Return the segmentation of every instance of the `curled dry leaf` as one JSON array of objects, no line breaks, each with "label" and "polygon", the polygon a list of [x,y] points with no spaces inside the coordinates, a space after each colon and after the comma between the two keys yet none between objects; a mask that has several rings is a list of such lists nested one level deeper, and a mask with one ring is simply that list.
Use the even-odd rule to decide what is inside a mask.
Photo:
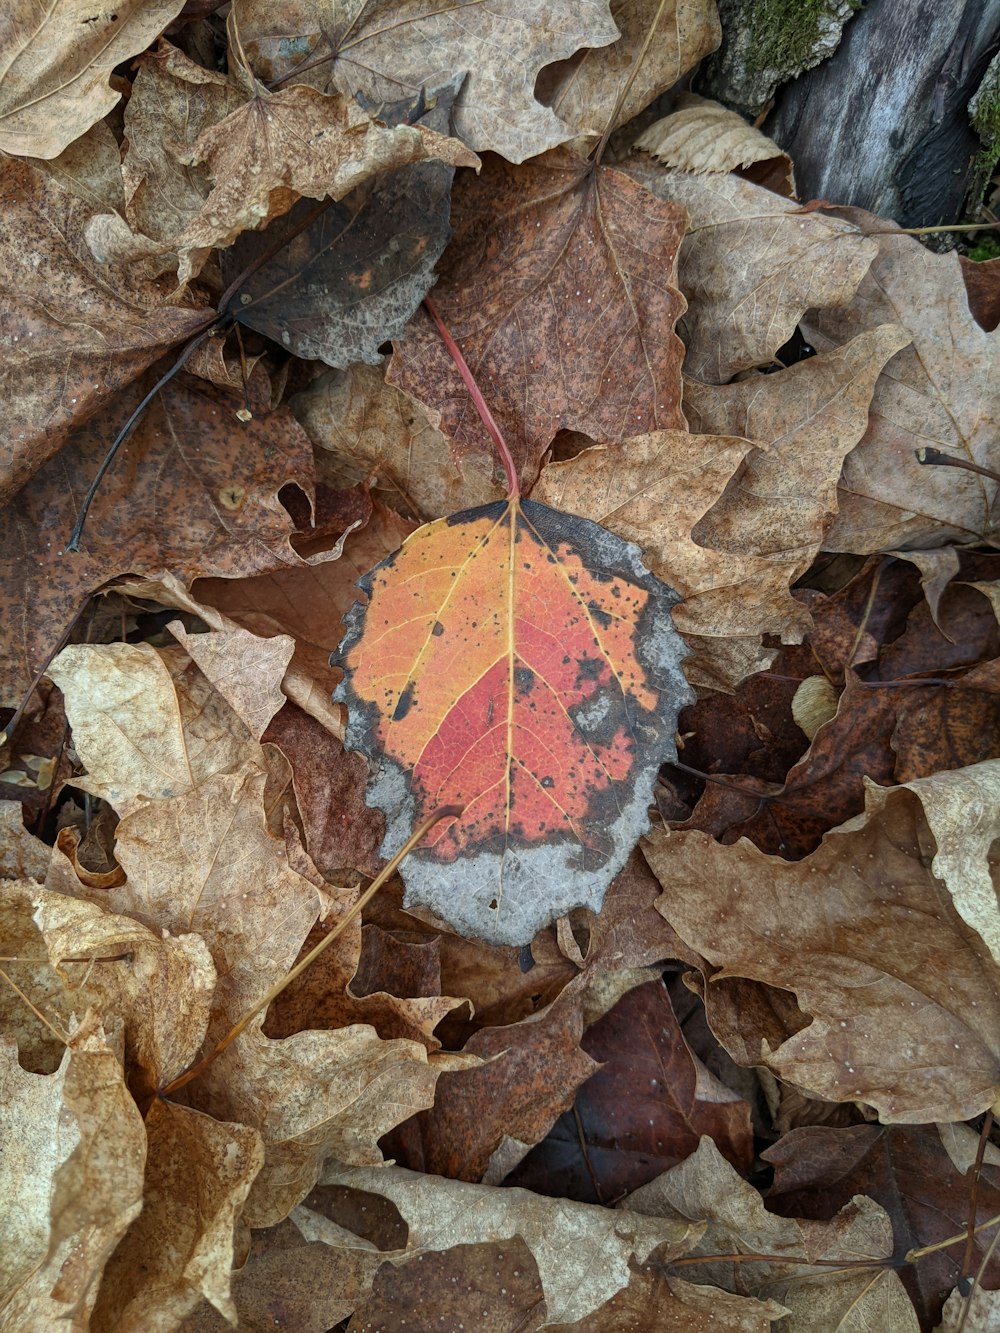
[{"label": "curled dry leaf", "polygon": [[234,1243],[234,1228],[251,1185],[261,1167],[263,1155],[259,1134],[244,1125],[223,1123],[187,1107],[155,1097],[145,1118],[147,1148],[142,1210],[107,1264],[91,1326],[98,1333],[124,1328],[172,1330],[204,1297],[233,1323],[236,1314],[230,1292],[231,1271],[240,1258]]},{"label": "curled dry leaf", "polygon": [[599,135],[626,123],[718,46],[721,33],[716,0],[611,0],[611,13],[622,34],[609,48],[582,50],[570,59],[554,63],[543,71],[536,86],[539,95],[563,121],[573,126],[577,134]]},{"label": "curled dry leaf", "polygon": [[[886,1211],[864,1195],[856,1195],[831,1221],[822,1223],[776,1216],[768,1211],[758,1191],[740,1177],[719,1152],[710,1138],[704,1137],[695,1154],[628,1197],[621,1206],[645,1215],[700,1223],[706,1228],[692,1252],[700,1255],[750,1253],[768,1256],[765,1260],[741,1265],[719,1260],[680,1270],[683,1276],[770,1300],[772,1317],[788,1314],[790,1328],[882,1328],[905,1333],[917,1333],[919,1326],[910,1298],[890,1262],[894,1251],[892,1226]],[[816,1260],[844,1260],[844,1268],[809,1266]]]},{"label": "curled dry leaf", "polygon": [[55,1328],[71,1318],[86,1321],[94,1307],[99,1281],[112,1252],[142,1208],[145,1145],[142,1119],[126,1085],[118,1052],[109,1045],[92,1011],[69,1038],[59,1069],[45,1076],[20,1068],[16,1046],[7,1038],[0,1040],[0,1100],[5,1108],[0,1133],[0,1283],[4,1324],[11,1329]]},{"label": "curled dry leaf", "polygon": [[[712,1027],[739,1063],[763,1064],[777,1076],[829,1101],[862,1100],[876,1107],[883,1118],[903,1122],[966,1119],[995,1104],[1000,1086],[1000,977],[990,952],[958,914],[947,889],[932,873],[933,843],[917,797],[902,788],[871,797],[868,811],[827,834],[817,852],[794,864],[764,854],[745,841],[724,847],[700,832],[655,831],[644,843],[646,856],[666,890],[658,906],[682,938],[712,964],[703,989]],[[738,977],[793,993],[800,1007],[799,1027],[775,1041],[761,1026],[761,1011],[732,1009]]]},{"label": "curled dry leaf", "polygon": [[[258,77],[269,83],[291,79],[301,65],[304,78],[327,90],[335,89],[373,109],[412,96],[414,89],[441,84],[463,69],[469,72],[455,110],[455,131],[472,149],[496,151],[512,162],[521,162],[571,138],[573,130],[535,98],[535,81],[543,67],[569,57],[581,47],[605,47],[619,36],[605,0],[505,0],[489,5],[464,6],[458,10],[440,0],[381,0],[360,5],[357,0],[333,13],[316,0],[299,0],[277,12],[269,0],[249,0],[239,8],[239,27],[244,46]],[[298,35],[290,44],[289,31]]]},{"label": "curled dry leaf", "polygon": [[[543,453],[559,430],[578,430],[598,441],[618,440],[645,430],[683,427],[679,374],[683,349],[673,327],[685,304],[675,284],[674,258],[687,220],[683,209],[657,199],[620,171],[589,165],[567,150],[559,150],[518,169],[491,158],[478,179],[466,174],[456,185],[453,198],[454,239],[445,256],[433,298],[472,371],[510,447],[525,487],[534,482]],[[475,451],[493,459],[494,449],[457,370],[429,316],[419,314],[394,352],[388,379],[436,412],[458,458]]]},{"label": "curled dry leaf", "polygon": [[[660,198],[686,210],[691,221],[679,256],[679,283],[689,307],[678,328],[686,344],[685,373],[712,385],[726,383],[740,370],[771,364],[779,348],[789,340],[806,309],[847,305],[877,253],[875,242],[847,223],[815,213],[804,213],[793,203],[736,176],[698,176],[658,167],[646,155],[632,157],[621,167]],[[851,334],[899,319],[895,312],[887,312],[851,330]]]},{"label": "curled dry leaf", "polygon": [[[759,164],[769,174],[767,181],[757,181],[794,198],[795,193],[792,161],[775,143],[735,112],[716,102],[688,93],[683,95],[675,112],[647,127],[636,141],[634,147],[649,153],[666,166],[697,175],[725,173]],[[771,185],[771,174],[777,183]]]},{"label": "curled dry leaf", "polygon": [[366,484],[377,500],[424,522],[501,498],[505,494],[492,457],[473,453],[456,460],[450,455],[447,440],[437,427],[440,415],[385,382],[383,368],[357,364],[343,371],[329,370],[291,400],[291,408],[316,448],[317,480],[338,488]]},{"label": "curled dry leaf", "polygon": [[629,1283],[631,1259],[641,1263],[656,1249],[661,1260],[687,1252],[702,1233],[702,1224],[640,1216],[562,1200],[550,1200],[523,1190],[480,1186],[407,1171],[397,1167],[347,1168],[331,1162],[324,1171],[323,1182],[366,1191],[392,1200],[408,1226],[407,1250],[443,1251],[458,1245],[506,1240],[519,1234],[532,1252],[545,1296],[548,1323],[565,1322],[583,1317]]},{"label": "curled dry leaf", "polygon": [[[892,233],[869,238],[878,245],[877,256],[854,297],[841,311],[827,310],[811,315],[805,327],[807,337],[822,351],[888,319],[901,323],[911,335],[912,346],[899,354],[878,383],[868,433],[846,463],[840,487],[840,513],[827,538],[828,549],[866,553],[880,549],[936,546],[952,541],[964,543],[995,542],[997,489],[995,480],[957,468],[921,466],[914,455],[918,448],[933,447],[956,459],[999,470],[996,426],[1000,404],[995,365],[1000,331],[987,332],[971,318],[957,254],[938,255],[924,248],[915,237]],[[852,209],[866,229],[885,230],[882,220]]]},{"label": "curled dry leaf", "polygon": [[189,166],[205,163],[215,183],[203,206],[175,240],[180,256],[178,278],[182,285],[197,275],[212,248],[229,246],[241,232],[266,223],[288,211],[299,197],[340,199],[375,174],[415,162],[433,159],[455,165],[478,166],[479,159],[460,142],[418,125],[380,126],[353,101],[336,94],[329,97],[306,84],[282,89],[272,94],[258,84],[253,98],[217,123],[204,129],[194,143],[178,153],[178,161]]},{"label": "curled dry leaf", "polygon": [[121,95],[108,85],[113,70],[149,45],[181,11],[184,0],[125,0],[95,13],[88,0],[61,0],[47,9],[29,0],[13,0],[0,21],[0,46],[4,51],[4,71],[0,86],[0,148],[4,153],[52,159],[115,106]]},{"label": "curled dry leaf", "polygon": [[[3,256],[0,283],[5,309],[6,348],[0,369],[0,391],[8,406],[0,478],[0,499],[7,499],[56,452],[75,427],[107,403],[117,420],[104,442],[105,451],[127,412],[115,396],[168,348],[203,329],[214,315],[204,308],[167,307],[164,292],[129,262],[98,263],[84,240],[84,229],[95,208],[36,163],[7,160],[0,183],[0,252]],[[79,477],[91,474],[82,464]]]},{"label": "curled dry leaf", "polygon": [[348,745],[377,763],[367,798],[388,817],[383,854],[392,856],[438,807],[458,806],[463,814],[441,820],[401,866],[409,903],[424,905],[465,934],[503,944],[525,945],[539,929],[577,905],[599,910],[606,890],[648,823],[648,806],[657,768],[674,750],[674,722],[689,693],[679,666],[685,650],[669,616],[677,595],[648,572],[637,548],[596,525],[530,501],[508,500],[437,521],[420,529],[359,584],[370,600],[353,608],[337,658],[346,676],[335,697],[348,704]]}]

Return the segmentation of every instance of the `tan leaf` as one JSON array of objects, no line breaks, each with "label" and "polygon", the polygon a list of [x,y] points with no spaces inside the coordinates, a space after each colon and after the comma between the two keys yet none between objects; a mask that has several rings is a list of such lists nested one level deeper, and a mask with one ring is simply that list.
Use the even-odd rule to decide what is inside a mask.
[{"label": "tan leaf", "polygon": [[217,1118],[235,1115],[259,1129],[265,1148],[264,1166],[245,1206],[244,1221],[251,1227],[273,1226],[307,1195],[330,1155],[354,1165],[369,1165],[383,1161],[377,1141],[398,1123],[433,1103],[435,1085],[442,1072],[474,1066],[475,1056],[429,1054],[420,1041],[382,1039],[369,1024],[356,1023],[335,1031],[302,1031],[282,1040],[269,1040],[253,1025],[226,1050],[190,1088],[197,1102]]},{"label": "tan leaf", "polygon": [[175,240],[180,256],[178,279],[182,285],[198,274],[211,248],[230,245],[241,232],[261,226],[288,211],[300,196],[340,199],[372,175],[430,158],[454,165],[478,166],[478,158],[461,143],[421,126],[399,125],[391,128],[378,124],[353,101],[337,95],[329,97],[304,84],[269,93],[259,85],[254,98],[202,132],[194,142],[177,153],[178,160],[189,167],[205,163],[215,183],[203,206]]},{"label": "tan leaf", "polygon": [[[933,842],[917,797],[903,788],[869,796],[868,811],[826,834],[818,850],[794,864],[765,854],[745,840],[724,847],[701,832],[654,831],[645,844],[646,856],[666,890],[658,906],[687,944],[702,953],[712,966],[704,991],[711,1024],[740,1063],[759,1064],[814,1095],[834,1101],[862,1100],[875,1106],[885,1121],[965,1120],[994,1104],[1000,1091],[1000,990],[997,967],[985,945],[958,915],[947,889],[932,873]],[[763,1007],[752,1009],[737,998],[742,977],[795,996],[799,1007],[788,1030],[776,1033]]]},{"label": "tan leaf", "polygon": [[[536,86],[540,97],[579,133],[604,134],[614,113],[614,129],[628,121],[718,46],[722,34],[715,0],[613,0],[610,11],[622,34],[610,47],[580,51],[575,57],[546,67]],[[617,98],[625,93],[620,107]]]},{"label": "tan leaf", "polygon": [[[64,880],[55,892],[35,891],[35,919],[51,963],[66,986],[66,1000],[78,1008],[85,1003],[93,1007],[109,1030],[123,1022],[133,1079],[140,1075],[144,1091],[150,1095],[186,1069],[196,1057],[204,1039],[217,976],[206,943],[195,934],[175,936],[148,928],[130,917],[108,912],[93,902],[68,896]],[[38,991],[32,986],[32,1000],[38,1004]]]},{"label": "tan leaf", "polygon": [[[889,1264],[894,1249],[892,1224],[886,1212],[869,1198],[859,1195],[830,1222],[802,1221],[769,1213],[758,1191],[741,1178],[720,1153],[710,1138],[704,1136],[696,1153],[626,1198],[622,1205],[644,1215],[708,1224],[694,1251],[698,1255],[752,1253],[769,1256],[766,1261],[735,1265],[722,1260],[680,1270],[683,1275],[771,1300],[789,1316],[790,1329],[892,1329],[894,1333],[919,1333],[916,1313],[899,1276]],[[809,1266],[816,1259],[846,1261],[843,1269]],[[857,1263],[868,1258],[871,1266]],[[782,1257],[799,1262],[782,1262]]]},{"label": "tan leaf", "polygon": [[[877,252],[874,241],[861,235],[849,224],[814,213],[802,213],[794,203],[736,176],[696,176],[655,166],[648,157],[634,156],[621,166],[661,198],[687,209],[691,221],[679,257],[679,283],[689,307],[678,328],[686,346],[685,373],[706,383],[723,384],[740,370],[771,364],[778,349],[789,339],[806,309],[848,304]],[[897,320],[895,312],[888,312],[851,332]]]},{"label": "tan leaf", "polygon": [[245,103],[245,92],[229,78],[198,65],[162,38],[154,50],[141,56],[125,113],[126,142],[120,170],[124,183],[126,217],[136,231],[170,246],[199,212],[213,187],[208,168],[182,164],[176,155],[194,143],[202,131],[219,122]]},{"label": "tan leaf", "polygon": [[244,1125],[221,1123],[190,1108],[154,1098],[145,1121],[148,1144],[142,1211],[107,1264],[91,1326],[98,1333],[126,1330],[147,1333],[170,1333],[203,1296],[233,1323],[236,1316],[230,1293],[231,1271],[235,1263],[234,1228],[251,1185],[260,1168],[263,1155],[258,1134]]},{"label": "tan leaf", "polygon": [[290,402],[296,416],[317,449],[317,479],[335,487],[367,484],[376,498],[421,520],[428,520],[504,497],[505,489],[496,474],[496,465],[474,454],[457,461],[450,456],[447,440],[436,427],[439,415],[384,381],[384,368],[357,364],[345,370],[329,370]]},{"label": "tan leaf", "polygon": [[295,649],[291,637],[281,635],[268,639],[261,639],[240,628],[229,631],[189,634],[181,622],[173,621],[168,628],[208,680],[245,724],[254,738],[259,739],[274,716],[286,702],[279,685]]},{"label": "tan leaf", "polygon": [[678,108],[668,116],[653,123],[635,141],[635,147],[651,154],[666,166],[697,175],[725,173],[757,164],[767,164],[786,186],[781,192],[791,196],[795,193],[792,160],[770,139],[735,112],[713,101],[686,92],[680,100]]},{"label": "tan leaf", "polygon": [[[161,654],[147,644],[69,645],[50,666],[50,674],[63,691],[77,752],[89,773],[84,785],[96,795],[104,796],[121,815],[144,802],[190,793],[209,775],[230,770],[261,754],[251,733],[229,708],[212,699],[213,691],[194,673],[183,673],[186,656]],[[176,681],[171,666],[181,673]]]},{"label": "tan leaf", "polygon": [[59,1067],[65,1052],[65,1043],[75,1006],[66,994],[65,979],[56,972],[48,959],[43,938],[34,916],[37,895],[41,892],[41,885],[33,880],[10,879],[0,883],[0,937],[7,960],[0,965],[6,975],[0,978],[0,1031],[6,1040],[15,1043],[15,1057],[24,1069],[39,1074],[50,1074]]},{"label": "tan leaf", "polygon": [[[840,490],[840,515],[828,535],[828,549],[867,553],[878,549],[936,546],[952,541],[976,543],[995,534],[997,482],[956,468],[921,466],[914,455],[917,448],[935,447],[952,457],[997,470],[1000,464],[996,441],[1000,400],[995,365],[1000,333],[984,331],[970,315],[958,255],[932,253],[911,236],[892,233],[869,238],[878,245],[877,257],[853,299],[842,311],[824,310],[808,318],[806,336],[822,351],[888,319],[902,324],[912,336],[912,345],[892,362],[876,387],[869,432],[846,463]],[[887,223],[853,209],[864,226],[883,232]]]},{"label": "tan leaf", "polygon": [[37,880],[44,880],[52,849],[29,832],[24,826],[21,803],[3,800],[0,804],[0,879],[11,879],[26,878]]},{"label": "tan leaf", "polygon": [[214,316],[208,310],[165,306],[165,294],[128,263],[99,264],[83,237],[94,208],[65,187],[56,176],[29,162],[7,160],[0,181],[0,248],[3,254],[0,288],[5,307],[6,350],[0,366],[0,391],[7,406],[6,439],[0,459],[0,500],[10,496],[61,447],[73,426],[83,422],[171,346],[203,328]]},{"label": "tan leaf", "polygon": [[526,1242],[537,1264],[550,1322],[567,1322],[584,1317],[629,1282],[631,1258],[641,1264],[655,1248],[661,1261],[687,1252],[702,1234],[702,1225],[648,1217],[560,1199],[548,1199],[524,1190],[475,1185],[407,1171],[397,1167],[349,1168],[330,1162],[323,1174],[323,1183],[341,1185],[390,1198],[409,1227],[407,1250],[443,1251],[455,1245],[505,1240],[518,1234]]},{"label": "tan leaf", "polygon": [[[989,760],[960,770],[940,772],[902,784],[918,796],[937,847],[930,869],[948,887],[956,910],[984,941],[998,966],[1000,962],[1000,907],[991,874],[990,850],[1000,833],[1000,760]],[[887,797],[884,789],[872,788],[870,798],[873,810]]]},{"label": "tan leaf", "polygon": [[0,1295],[5,1328],[38,1329],[86,1325],[107,1259],[142,1207],[145,1144],[142,1119],[126,1086],[120,1060],[107,1044],[100,1026],[91,1013],[72,1036],[58,1071],[44,1076],[21,1069],[12,1043],[0,1038],[0,1100],[5,1108],[0,1129]]},{"label": "tan leaf", "polygon": [[465,5],[458,9],[439,0],[376,0],[375,4],[353,0],[333,11],[317,0],[296,0],[277,12],[270,0],[247,0],[239,6],[239,31],[258,77],[268,82],[290,77],[300,64],[307,80],[375,107],[410,97],[416,89],[445,82],[461,69],[469,72],[454,111],[455,132],[475,150],[495,150],[512,162],[521,162],[572,137],[573,130],[535,99],[535,81],[544,66],[568,58],[582,46],[605,47],[619,36],[605,0],[504,0],[488,5]]},{"label": "tan leaf", "polygon": [[978,1285],[968,1294],[957,1288],[951,1292],[944,1306],[940,1324],[936,1325],[935,1333],[992,1333],[1000,1324],[1000,1291],[988,1290]]},{"label": "tan leaf", "polygon": [[50,160],[115,106],[121,96],[108,85],[113,69],[149,45],[180,12],[183,0],[128,0],[97,12],[84,0],[60,0],[49,8],[32,0],[15,0],[0,19],[0,49],[4,50],[4,76],[0,86],[0,151]]}]

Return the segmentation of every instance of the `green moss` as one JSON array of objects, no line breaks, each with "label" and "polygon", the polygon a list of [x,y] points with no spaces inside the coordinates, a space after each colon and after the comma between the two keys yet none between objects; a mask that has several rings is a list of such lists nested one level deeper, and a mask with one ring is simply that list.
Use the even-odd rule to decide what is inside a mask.
[{"label": "green moss", "polygon": [[973,165],[969,195],[970,201],[979,201],[1000,159],[1000,79],[992,66],[970,105],[970,120],[980,139],[982,147]]},{"label": "green moss", "polygon": [[968,250],[968,258],[977,262],[981,262],[1000,258],[1000,240],[991,235],[979,241]]},{"label": "green moss", "polygon": [[[819,42],[823,20],[829,20],[838,7],[834,0],[758,0],[749,7],[745,17],[749,22],[749,39],[746,60],[748,71],[781,71],[788,75],[797,73],[815,63],[814,52]],[[851,11],[859,9],[864,0],[845,0]]]}]

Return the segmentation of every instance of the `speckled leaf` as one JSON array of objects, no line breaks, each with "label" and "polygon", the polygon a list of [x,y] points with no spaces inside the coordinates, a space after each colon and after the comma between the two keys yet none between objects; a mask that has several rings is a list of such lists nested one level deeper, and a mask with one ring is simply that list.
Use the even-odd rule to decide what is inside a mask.
[{"label": "speckled leaf", "polygon": [[383,855],[392,855],[430,812],[446,804],[465,807],[462,817],[442,821],[404,865],[408,904],[425,904],[463,933],[503,944],[523,944],[553,919],[580,904],[599,911],[606,888],[648,824],[648,808],[657,768],[674,753],[676,713],[691,697],[679,667],[686,650],[670,619],[677,595],[648,572],[636,547],[593,524],[530,501],[510,500],[472,509],[423,527],[360,582],[370,601],[347,614],[348,631],[337,656],[346,678],[335,696],[349,707],[347,741],[376,764],[367,799],[388,816]]}]

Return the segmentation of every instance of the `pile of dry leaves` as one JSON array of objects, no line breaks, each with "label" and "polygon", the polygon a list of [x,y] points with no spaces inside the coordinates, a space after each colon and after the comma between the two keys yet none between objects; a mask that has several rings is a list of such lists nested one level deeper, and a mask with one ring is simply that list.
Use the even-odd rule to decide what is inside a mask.
[{"label": "pile of dry leaves", "polygon": [[[420,1329],[988,1329],[1000,1322],[1000,1152],[989,1132],[1000,1094],[1000,735],[1000,556],[997,551],[995,274],[928,250],[878,217],[797,202],[788,159],[730,111],[686,95],[660,120],[646,109],[719,43],[715,0],[295,3],[125,0],[116,10],[15,1],[0,19],[1,379],[7,414],[2,474],[4,754],[0,894],[0,1328],[21,1330]],[[542,929],[522,948],[466,937],[390,881],[356,917],[346,915],[382,863],[383,812],[364,803],[370,764],[343,744],[353,734],[329,659],[364,574],[426,522],[505,499],[497,451],[422,300],[433,295],[508,443],[523,493],[636,544],[650,572],[677,591],[691,702],[675,687],[679,761],[660,772],[651,827],[594,911],[563,908],[565,886],[540,884]],[[334,944],[193,1079],[181,1079],[338,922]],[[96,493],[76,553],[65,550],[86,492],[120,427],[143,408]],[[916,451],[937,449],[958,466],[925,466]]]}]

